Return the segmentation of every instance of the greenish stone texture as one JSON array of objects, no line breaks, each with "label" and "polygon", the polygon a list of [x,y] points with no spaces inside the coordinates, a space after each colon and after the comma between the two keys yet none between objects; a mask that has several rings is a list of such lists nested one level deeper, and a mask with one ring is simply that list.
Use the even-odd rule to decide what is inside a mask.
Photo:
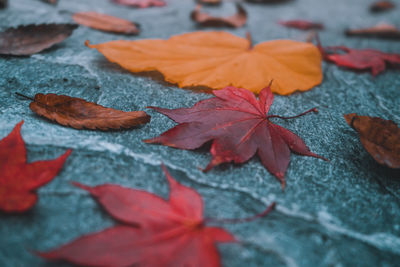
[{"label": "greenish stone texture", "polygon": [[[287,185],[284,193],[279,183],[261,164],[257,157],[242,165],[227,164],[204,173],[199,169],[206,166],[211,157],[207,149],[185,151],[162,146],[145,144],[141,140],[156,136],[175,125],[165,116],[145,108],[151,106],[170,108],[188,107],[200,100],[212,97],[208,94],[181,89],[151,77],[134,75],[109,62],[99,53],[84,46],[85,39],[97,43],[120,39],[168,38],[173,35],[200,30],[189,18],[189,13],[196,6],[193,0],[167,0],[167,6],[159,8],[135,9],[115,5],[105,0],[63,0],[56,6],[33,0],[11,0],[7,9],[0,10],[0,28],[32,23],[71,22],[70,12],[97,11],[121,17],[141,24],[142,34],[133,37],[104,33],[81,26],[64,42],[48,50],[30,57],[0,57],[0,138],[5,137],[19,121],[24,120],[22,135],[27,144],[28,161],[56,158],[69,148],[74,149],[62,171],[52,182],[38,190],[40,200],[31,211],[21,215],[0,214],[0,267],[37,266],[70,266],[66,264],[45,262],[29,251],[44,251],[61,245],[85,234],[104,229],[115,223],[86,192],[71,185],[71,180],[90,185],[113,183],[134,188],[140,188],[164,197],[168,197],[168,186],[160,167],[162,161],[178,181],[199,191],[205,199],[205,213],[207,217],[230,218],[244,217],[260,212],[273,201],[277,202],[277,209],[266,217],[248,223],[225,225],[243,243],[218,245],[224,266],[400,266],[400,176],[398,171],[388,169],[377,164],[362,146],[355,131],[346,124],[342,114],[355,112],[361,115],[378,116],[400,124],[400,70],[389,70],[374,78],[368,73],[357,73],[327,63],[323,64],[324,79],[322,84],[309,91],[288,96],[276,96],[270,113],[291,116],[316,106],[320,112],[292,120],[276,122],[301,136],[313,151],[329,159],[329,163],[313,158],[293,155],[286,175]],[[276,23],[281,19],[307,19],[325,23],[326,29],[319,34],[324,45],[344,45],[354,48],[373,48],[388,52],[400,52],[399,41],[353,38],[344,37],[343,31],[349,27],[367,27],[383,21],[400,25],[399,9],[377,15],[368,13],[369,0],[296,0],[282,4],[267,5],[244,3],[250,17],[245,27],[228,31],[240,36],[250,31],[255,43],[282,38],[304,40],[307,34],[301,31],[284,28]],[[96,102],[104,106],[125,110],[144,110],[152,116],[151,123],[133,130],[107,132],[70,129],[39,117],[30,111],[29,102],[14,95],[16,91],[33,97],[36,93],[64,94]],[[229,1],[219,7],[208,7],[204,9],[215,15],[227,15],[235,12],[235,5]]]}]

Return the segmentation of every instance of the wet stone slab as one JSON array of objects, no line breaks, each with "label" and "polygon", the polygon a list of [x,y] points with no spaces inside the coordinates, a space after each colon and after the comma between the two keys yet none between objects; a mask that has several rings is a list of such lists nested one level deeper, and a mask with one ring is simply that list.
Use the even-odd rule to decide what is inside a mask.
[{"label": "wet stone slab", "polygon": [[[390,70],[375,78],[367,73],[355,73],[324,63],[324,82],[306,93],[296,93],[290,96],[276,96],[271,113],[290,116],[314,107],[319,108],[319,114],[279,123],[301,136],[313,151],[328,158],[330,162],[293,155],[286,177],[288,184],[284,193],[274,177],[268,173],[256,158],[240,166],[226,165],[204,173],[198,169],[207,165],[211,157],[205,148],[195,151],[184,151],[161,146],[144,144],[140,140],[156,136],[174,125],[171,120],[151,110],[146,110],[152,117],[151,123],[134,130],[115,132],[80,131],[60,126],[38,117],[29,110],[28,102],[16,97],[15,91],[32,96],[37,93],[54,93],[80,97],[106,106],[124,110],[145,110],[146,105],[170,108],[187,107],[211,95],[181,89],[149,77],[133,75],[106,61],[102,55],[84,46],[86,38],[95,43],[119,39],[166,38],[172,35],[199,30],[189,19],[189,11],[195,7],[194,1],[167,0],[168,5],[162,8],[132,9],[114,5],[105,0],[62,0],[56,7],[32,0],[15,0],[10,3],[9,8],[0,11],[0,27],[4,28],[21,24],[51,22],[71,22],[69,12],[96,10],[141,23],[142,33],[135,37],[118,36],[80,27],[64,42],[49,50],[30,57],[0,57],[0,138],[6,136],[18,121],[25,120],[21,133],[27,144],[29,161],[54,158],[70,147],[73,151],[60,175],[49,184],[39,190],[40,199],[34,209],[22,216],[0,214],[0,266],[69,266],[45,262],[31,254],[27,250],[47,250],[65,243],[84,234],[101,230],[115,223],[84,191],[71,186],[70,181],[77,181],[91,185],[114,183],[134,188],[139,188],[167,197],[168,187],[159,165],[163,161],[178,181],[199,191],[205,198],[205,213],[207,217],[243,217],[259,212],[274,200],[278,208],[266,218],[243,224],[225,226],[244,243],[218,246],[225,266],[397,266],[400,261],[400,174],[377,165],[362,147],[355,132],[345,122],[342,114],[355,112],[364,115],[379,116],[400,124],[400,71]],[[371,26],[382,21],[400,24],[399,10],[379,15],[369,15],[365,0],[341,1],[296,0],[282,5],[244,4],[250,16],[247,25],[243,28],[229,31],[242,37],[250,30],[255,43],[267,40],[286,38],[301,40],[305,38],[305,33],[284,28],[276,23],[279,19],[308,19],[325,23],[327,29],[319,34],[323,43],[331,45],[345,45],[356,48],[374,48],[389,52],[400,52],[399,42],[344,37],[343,30],[350,26],[356,27]],[[229,2],[219,8],[207,9],[214,14],[229,14],[235,11],[234,5]]]}]

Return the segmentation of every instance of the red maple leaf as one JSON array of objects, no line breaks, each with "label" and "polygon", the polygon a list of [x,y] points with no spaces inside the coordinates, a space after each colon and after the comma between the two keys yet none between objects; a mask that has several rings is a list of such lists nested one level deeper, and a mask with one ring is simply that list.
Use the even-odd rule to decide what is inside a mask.
[{"label": "red maple leaf", "polygon": [[278,21],[279,24],[290,28],[294,28],[302,30],[318,29],[321,30],[324,28],[323,24],[305,20],[289,20],[287,21]]},{"label": "red maple leaf", "polygon": [[58,174],[67,158],[72,151],[67,149],[67,152],[55,160],[38,161],[31,163],[27,163],[26,156],[26,148],[20,132],[23,121],[17,124],[9,135],[0,141],[0,210],[7,212],[23,212],[31,208],[36,202],[38,198],[35,190],[49,182]]},{"label": "red maple leaf", "polygon": [[377,75],[385,70],[387,65],[396,67],[400,67],[400,54],[388,53],[382,52],[378,50],[370,49],[351,49],[347,47],[343,46],[335,46],[321,48],[323,47],[320,44],[319,46],[321,51],[323,55],[325,60],[332,62],[339,66],[361,71],[370,70],[373,76]]},{"label": "red maple leaf", "polygon": [[[46,259],[57,260],[64,260],[75,264],[87,266],[110,266],[114,267],[135,266],[202,266],[213,267],[220,266],[220,256],[214,243],[225,242],[236,242],[234,236],[222,228],[205,226],[208,223],[222,220],[203,219],[203,204],[202,197],[195,190],[177,183],[163,165],[164,171],[170,186],[170,195],[167,201],[155,195],[144,191],[122,187],[117,185],[108,184],[91,187],[75,183],[79,187],[88,191],[105,209],[110,215],[123,224],[91,234],[79,238],[72,242],[52,251],[38,254]],[[233,219],[234,222],[253,219],[257,217],[264,216],[272,210],[274,203],[262,213],[251,218],[243,219]]]},{"label": "red maple leaf", "polygon": [[154,107],[152,108],[174,120],[178,125],[155,138],[143,141],[147,143],[157,143],[181,149],[194,149],[198,148],[208,141],[213,140],[210,152],[213,158],[204,171],[207,171],[219,164],[232,161],[236,163],[244,163],[257,153],[265,167],[280,180],[283,189],[285,185],[284,175],[290,160],[290,150],[301,155],[323,158],[312,153],[300,137],[288,130],[271,122],[270,118],[277,118],[288,119],[298,117],[312,111],[317,112],[315,108],[296,116],[287,118],[275,115],[267,115],[270,107],[273,102],[273,96],[269,86],[261,91],[258,102],[253,93],[247,90],[233,87],[227,87],[221,90],[212,91],[216,97],[200,101],[191,108],[184,108],[172,110]]},{"label": "red maple leaf", "polygon": [[136,7],[141,8],[145,8],[153,6],[159,6],[157,7],[164,6],[167,4],[162,0],[112,0],[112,2],[122,5]]}]

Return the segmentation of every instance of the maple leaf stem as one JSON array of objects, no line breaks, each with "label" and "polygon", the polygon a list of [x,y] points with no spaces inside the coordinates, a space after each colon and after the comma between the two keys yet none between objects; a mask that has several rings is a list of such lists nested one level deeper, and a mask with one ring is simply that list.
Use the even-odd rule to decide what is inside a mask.
[{"label": "maple leaf stem", "polygon": [[24,98],[28,100],[35,101],[32,97],[29,97],[20,93],[16,92],[15,93],[15,94]]},{"label": "maple leaf stem", "polygon": [[247,49],[251,50],[253,48],[252,37],[250,32],[248,32],[250,31],[246,32],[246,38],[249,42],[249,48]]},{"label": "maple leaf stem", "polygon": [[264,217],[265,216],[275,208],[276,204],[274,201],[273,203],[266,208],[263,212],[250,217],[244,218],[233,219],[229,218],[206,218],[204,221],[204,223],[231,223],[235,224],[236,223],[240,223],[252,221],[258,218]]},{"label": "maple leaf stem", "polygon": [[318,112],[317,108],[313,108],[311,109],[306,111],[302,113],[295,116],[287,117],[277,115],[273,115],[267,116],[267,119],[274,118],[287,119],[291,119],[300,117],[306,115],[306,114],[311,112],[318,113]]}]

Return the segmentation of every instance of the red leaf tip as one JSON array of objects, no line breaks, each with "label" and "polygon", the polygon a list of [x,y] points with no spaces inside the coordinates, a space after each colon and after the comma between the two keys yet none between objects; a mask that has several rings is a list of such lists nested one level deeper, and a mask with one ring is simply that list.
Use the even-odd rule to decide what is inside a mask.
[{"label": "red leaf tip", "polygon": [[20,132],[21,130],[22,125],[24,124],[24,120],[21,120],[20,122],[15,125],[13,131],[17,131]]},{"label": "red leaf tip", "polygon": [[72,149],[68,149],[61,157],[66,159],[72,152]]},{"label": "red leaf tip", "polygon": [[268,94],[272,94],[271,87],[273,82],[273,78],[268,85],[261,90],[262,91],[266,90]]},{"label": "red leaf tip", "polygon": [[176,183],[178,183],[175,180],[170,174],[167,168],[164,164],[162,161],[161,166],[161,167],[171,187],[171,184]]}]

